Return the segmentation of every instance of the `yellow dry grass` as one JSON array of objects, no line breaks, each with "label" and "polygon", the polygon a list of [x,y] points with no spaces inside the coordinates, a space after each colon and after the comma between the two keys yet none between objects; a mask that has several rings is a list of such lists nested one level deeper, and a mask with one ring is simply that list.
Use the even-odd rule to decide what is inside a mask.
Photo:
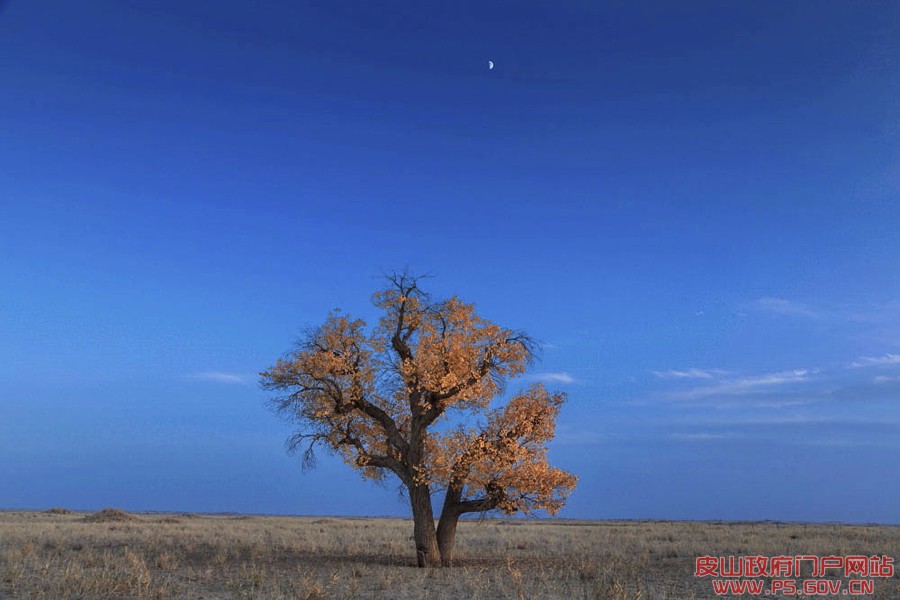
[{"label": "yellow dry grass", "polygon": [[[704,555],[884,554],[900,558],[900,527],[753,523],[731,523],[485,520],[461,522],[457,543],[457,566],[451,569],[415,569],[409,520],[373,519],[140,514],[124,520],[89,522],[85,513],[0,511],[0,598],[46,600],[126,598],[282,599],[369,598],[411,599],[508,598],[670,600],[714,597],[708,581],[693,578],[694,558]],[[877,581],[875,599],[900,599],[900,569],[893,579]]]}]

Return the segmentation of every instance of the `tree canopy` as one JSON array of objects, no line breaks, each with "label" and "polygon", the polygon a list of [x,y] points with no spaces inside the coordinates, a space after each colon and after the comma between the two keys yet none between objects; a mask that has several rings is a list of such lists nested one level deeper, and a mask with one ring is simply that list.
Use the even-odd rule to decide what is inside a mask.
[{"label": "tree canopy", "polygon": [[[534,354],[534,343],[525,333],[503,328],[477,315],[474,306],[454,297],[436,302],[418,286],[421,279],[405,273],[389,276],[387,288],[374,294],[373,302],[383,313],[377,325],[369,332],[366,323],[335,310],[290,353],[260,374],[264,388],[281,393],[272,400],[272,407],[300,426],[289,443],[309,460],[316,445],[323,445],[368,477],[379,480],[393,473],[407,489],[414,519],[414,536],[419,566],[451,565],[457,519],[465,513],[499,510],[507,514],[543,510],[555,515],[577,482],[576,476],[548,464],[546,443],[554,437],[555,421],[565,396],[536,384],[516,394],[501,407],[491,407],[509,379],[524,373]],[[435,491],[445,491],[440,520],[435,529],[432,500]],[[474,416],[473,424],[452,423],[453,414]]]}]

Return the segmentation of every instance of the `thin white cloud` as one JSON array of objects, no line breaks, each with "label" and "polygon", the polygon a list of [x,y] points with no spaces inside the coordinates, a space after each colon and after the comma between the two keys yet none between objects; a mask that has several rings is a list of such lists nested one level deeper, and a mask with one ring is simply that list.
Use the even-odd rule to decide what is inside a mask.
[{"label": "thin white cloud", "polygon": [[195,372],[188,376],[188,378],[193,380],[226,384],[244,384],[248,383],[248,378],[244,375],[214,371],[210,372]]},{"label": "thin white cloud", "polygon": [[554,438],[554,442],[565,445],[587,445],[600,443],[608,440],[610,436],[593,430],[576,429],[564,425],[560,425]]},{"label": "thin white cloud", "polygon": [[712,385],[708,385],[682,391],[671,392],[667,394],[668,398],[691,400],[720,396],[731,396],[770,390],[782,386],[808,381],[808,375],[813,372],[805,369],[779,372],[760,375],[728,379]]},{"label": "thin white cloud", "polygon": [[809,425],[862,426],[887,426],[900,425],[900,420],[889,417],[852,417],[832,415],[808,414],[795,414],[782,416],[738,416],[698,420],[696,424],[716,426],[754,426],[765,427]]},{"label": "thin white cloud", "polygon": [[576,382],[576,379],[566,372],[545,372],[541,373],[536,373],[526,376],[527,379],[543,383],[556,384],[572,384]]},{"label": "thin white cloud", "polygon": [[803,304],[782,298],[774,297],[761,297],[750,306],[755,309],[780,315],[797,317],[814,318],[820,316],[819,312]]},{"label": "thin white cloud", "polygon": [[868,439],[839,439],[835,438],[819,439],[801,439],[786,437],[778,442],[793,445],[828,447],[848,447],[871,446],[893,446],[893,442]]},{"label": "thin white cloud", "polygon": [[846,419],[839,419],[832,417],[817,415],[793,414],[795,415],[775,416],[756,416],[752,415],[723,417],[717,418],[699,420],[698,423],[707,425],[724,426],[759,426],[768,427],[785,425],[788,426],[812,424],[847,423]]},{"label": "thin white cloud", "polygon": [[889,353],[879,357],[862,357],[855,362],[851,363],[851,367],[866,367],[877,366],[900,365],[900,354],[893,354]]},{"label": "thin white cloud", "polygon": [[888,383],[893,382],[900,382],[900,376],[878,376],[874,378],[874,382],[878,384]]},{"label": "thin white cloud", "polygon": [[726,371],[717,369],[705,369],[692,368],[683,370],[652,371],[652,374],[663,379],[712,379],[716,377],[730,374]]},{"label": "thin white cloud", "polygon": [[732,439],[736,437],[736,435],[732,433],[675,433],[670,436],[671,439],[679,441],[712,441],[728,439]]},{"label": "thin white cloud", "polygon": [[[775,409],[792,408],[805,406],[822,402],[828,398],[818,397],[792,397],[784,398],[777,394],[771,394],[767,397],[754,398],[753,403],[753,408],[758,409],[762,409],[766,408]],[[712,406],[706,399],[703,405],[708,408],[711,406],[718,408],[738,408],[746,406],[746,398],[741,396],[719,398]]]}]

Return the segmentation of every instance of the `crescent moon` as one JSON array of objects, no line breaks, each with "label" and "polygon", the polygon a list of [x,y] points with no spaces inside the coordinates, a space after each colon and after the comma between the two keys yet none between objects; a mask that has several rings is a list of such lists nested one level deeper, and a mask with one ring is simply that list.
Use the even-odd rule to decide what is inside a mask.
[{"label": "crescent moon", "polygon": [[494,67],[494,62],[490,60],[489,59],[488,64],[487,62],[489,70],[492,70]]}]

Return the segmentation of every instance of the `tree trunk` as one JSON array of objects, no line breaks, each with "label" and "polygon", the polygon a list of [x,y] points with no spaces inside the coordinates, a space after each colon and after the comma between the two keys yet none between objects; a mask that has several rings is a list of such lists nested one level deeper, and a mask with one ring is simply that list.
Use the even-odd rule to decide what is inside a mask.
[{"label": "tree trunk", "polygon": [[441,561],[441,567],[452,567],[454,542],[458,520],[460,515],[455,512],[451,514],[442,513],[437,530],[437,540]]},{"label": "tree trunk", "polygon": [[409,494],[414,522],[414,536],[418,567],[432,567],[440,565],[440,557],[437,544],[430,490],[427,485],[414,485],[409,488]]},{"label": "tree trunk", "polygon": [[457,526],[458,521],[461,513],[458,509],[458,504],[461,498],[461,489],[454,486],[447,490],[437,530],[437,541],[441,559],[441,564],[444,568],[452,566],[453,551]]}]

